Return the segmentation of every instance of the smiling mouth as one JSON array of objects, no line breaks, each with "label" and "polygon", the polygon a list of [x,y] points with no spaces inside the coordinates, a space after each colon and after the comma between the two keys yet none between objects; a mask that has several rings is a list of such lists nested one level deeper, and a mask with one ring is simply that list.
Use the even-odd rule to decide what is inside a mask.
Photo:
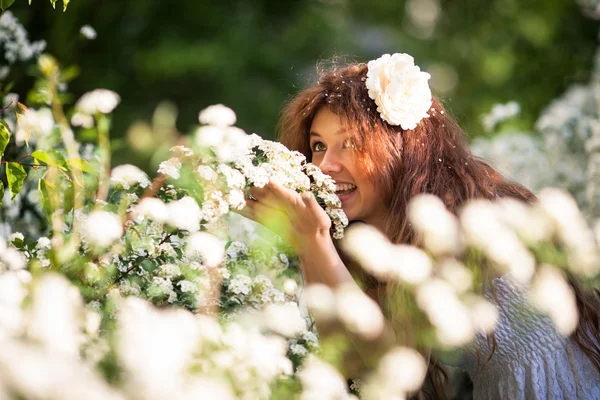
[{"label": "smiling mouth", "polygon": [[346,196],[354,192],[357,188],[357,186],[352,184],[336,184],[335,191],[336,195],[341,198]]}]

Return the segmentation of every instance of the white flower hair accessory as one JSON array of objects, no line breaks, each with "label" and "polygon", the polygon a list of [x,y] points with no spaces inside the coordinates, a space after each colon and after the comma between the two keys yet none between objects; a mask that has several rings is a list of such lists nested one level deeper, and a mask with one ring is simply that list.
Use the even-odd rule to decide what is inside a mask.
[{"label": "white flower hair accessory", "polygon": [[423,118],[429,117],[428,112],[432,104],[432,96],[428,81],[432,77],[428,73],[421,71],[419,67],[415,65],[413,57],[403,53],[396,53],[392,55],[385,54],[379,58],[369,62],[366,83],[369,97],[374,100],[381,118],[391,125],[399,125],[405,130],[414,129]]}]

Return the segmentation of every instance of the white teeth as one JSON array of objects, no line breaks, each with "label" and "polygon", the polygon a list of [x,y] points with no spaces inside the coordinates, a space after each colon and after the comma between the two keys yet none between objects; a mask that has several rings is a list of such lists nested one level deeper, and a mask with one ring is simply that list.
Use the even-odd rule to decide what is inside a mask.
[{"label": "white teeth", "polygon": [[350,184],[336,184],[335,186],[335,190],[336,192],[352,190],[356,189],[356,185]]}]

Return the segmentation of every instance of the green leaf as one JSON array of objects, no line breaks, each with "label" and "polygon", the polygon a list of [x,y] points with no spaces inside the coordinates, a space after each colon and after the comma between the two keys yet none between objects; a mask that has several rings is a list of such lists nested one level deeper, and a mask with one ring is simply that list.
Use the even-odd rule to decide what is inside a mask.
[{"label": "green leaf", "polygon": [[0,119],[0,160],[3,156],[6,148],[10,139],[11,133],[8,126],[5,121]]},{"label": "green leaf", "polygon": [[4,11],[10,7],[14,2],[16,0],[0,0],[0,8],[3,12]]},{"label": "green leaf", "polygon": [[93,172],[93,171],[88,162],[85,160],[81,158],[75,158],[67,161],[68,165],[73,169],[80,170],[86,172]]},{"label": "green leaf", "polygon": [[54,149],[40,149],[33,152],[31,156],[39,161],[43,162],[50,166],[54,166],[59,168],[65,171],[69,171],[70,167],[62,153]]},{"label": "green leaf", "polygon": [[63,12],[66,11],[68,5],[70,1],[71,0],[63,0]]},{"label": "green leaf", "polygon": [[0,206],[2,205],[2,201],[4,196],[4,186],[2,181],[0,181]]},{"label": "green leaf", "polygon": [[38,189],[39,193],[40,201],[44,215],[50,220],[52,214],[52,210],[51,203],[49,196],[49,190],[53,190],[54,186],[44,179],[40,179],[38,182]]},{"label": "green leaf", "polygon": [[52,5],[54,9],[55,7],[57,0],[50,0],[50,1]]},{"label": "green leaf", "polygon": [[27,174],[22,165],[15,162],[8,162],[6,165],[6,173],[8,184],[11,194],[11,199],[14,199],[17,194],[19,193],[24,180],[26,178]]}]

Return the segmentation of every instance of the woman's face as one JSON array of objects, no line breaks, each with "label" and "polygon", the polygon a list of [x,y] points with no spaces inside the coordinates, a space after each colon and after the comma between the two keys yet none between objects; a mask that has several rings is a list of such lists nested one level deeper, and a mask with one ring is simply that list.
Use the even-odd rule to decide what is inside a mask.
[{"label": "woman's face", "polygon": [[310,146],[312,154],[312,162],[319,167],[325,173],[331,176],[336,181],[336,193],[342,202],[342,207],[350,221],[361,221],[378,226],[384,221],[386,208],[383,201],[372,180],[367,175],[365,169],[354,156],[350,132],[344,131],[341,118],[326,107],[322,107],[313,119],[310,131]]}]

